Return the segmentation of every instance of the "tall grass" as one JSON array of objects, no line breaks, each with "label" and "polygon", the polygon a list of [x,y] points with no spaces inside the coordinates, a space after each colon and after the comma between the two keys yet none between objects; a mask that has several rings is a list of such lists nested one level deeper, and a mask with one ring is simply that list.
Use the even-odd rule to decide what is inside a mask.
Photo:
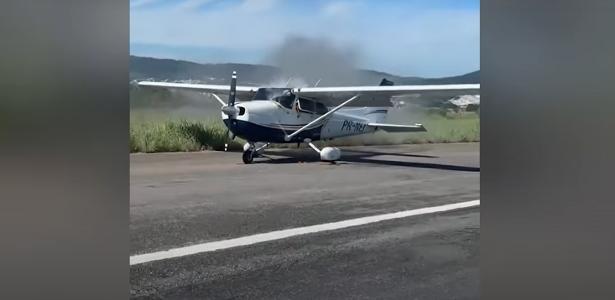
[{"label": "tall grass", "polygon": [[480,142],[480,121],[477,114],[473,113],[467,113],[454,116],[444,116],[436,114],[431,115],[427,118],[421,121],[427,130],[427,132],[419,133],[405,136],[404,143],[439,143],[462,142]]},{"label": "tall grass", "polygon": [[[226,128],[218,121],[192,121],[181,119],[183,120],[149,121],[137,123],[132,123],[130,127],[130,148],[131,152],[168,152],[187,151],[210,150],[223,150],[224,146],[227,141]],[[232,141],[229,146],[232,149],[238,149],[242,145],[237,141]]]}]

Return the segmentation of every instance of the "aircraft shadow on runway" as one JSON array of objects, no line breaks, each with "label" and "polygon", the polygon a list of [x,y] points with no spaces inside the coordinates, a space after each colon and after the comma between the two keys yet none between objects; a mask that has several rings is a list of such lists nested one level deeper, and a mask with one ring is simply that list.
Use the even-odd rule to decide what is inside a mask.
[{"label": "aircraft shadow on runway", "polygon": [[[434,159],[439,157],[437,156],[389,152],[383,152],[356,150],[347,150],[343,149],[341,159],[334,164],[362,163],[419,168],[436,169],[456,171],[475,172],[480,172],[480,167],[476,167],[426,162],[378,159],[373,157],[385,155],[409,158]],[[320,158],[318,154],[310,150],[298,149],[287,149],[289,150],[265,151],[261,158],[255,159],[254,163],[291,164],[305,162],[305,163],[316,162],[320,162]],[[268,155],[283,156],[282,158],[273,158]]]}]

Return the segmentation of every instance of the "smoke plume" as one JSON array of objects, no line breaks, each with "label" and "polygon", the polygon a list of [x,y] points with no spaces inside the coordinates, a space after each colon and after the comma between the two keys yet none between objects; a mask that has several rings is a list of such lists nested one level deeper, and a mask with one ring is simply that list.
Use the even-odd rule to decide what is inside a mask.
[{"label": "smoke plume", "polygon": [[323,38],[311,38],[300,36],[288,36],[280,46],[273,49],[267,59],[266,63],[273,65],[281,69],[281,78],[275,82],[279,85],[280,81],[284,85],[289,78],[292,78],[290,84],[294,86],[312,86],[320,79],[319,86],[329,86],[350,85],[356,83],[357,79],[357,75],[356,70],[358,55],[356,48],[350,47],[343,48],[337,46],[330,40]]}]

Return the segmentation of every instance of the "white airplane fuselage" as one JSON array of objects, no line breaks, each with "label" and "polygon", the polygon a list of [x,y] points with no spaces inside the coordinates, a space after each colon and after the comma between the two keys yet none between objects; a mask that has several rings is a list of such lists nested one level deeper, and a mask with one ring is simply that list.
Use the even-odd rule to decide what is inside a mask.
[{"label": "white airplane fuselage", "polygon": [[253,100],[235,104],[239,113],[230,118],[227,114],[222,113],[222,117],[225,124],[233,134],[250,142],[283,143],[292,143],[303,142],[307,139],[312,141],[321,140],[326,140],[341,137],[371,133],[377,129],[366,124],[372,122],[382,122],[386,116],[387,108],[377,107],[343,108],[335,112],[329,117],[309,127],[289,140],[284,138],[318,118],[322,114],[300,110],[296,105],[288,108],[273,100]]}]

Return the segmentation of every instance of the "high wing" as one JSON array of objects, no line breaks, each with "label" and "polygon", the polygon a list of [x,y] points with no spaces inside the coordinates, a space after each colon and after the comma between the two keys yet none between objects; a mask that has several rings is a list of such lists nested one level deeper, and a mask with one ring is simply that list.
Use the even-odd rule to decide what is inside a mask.
[{"label": "high wing", "polygon": [[[389,86],[357,86],[335,87],[315,87],[293,88],[292,92],[302,97],[310,98],[329,106],[335,106],[355,95],[360,95],[359,99],[353,102],[351,106],[390,106],[392,97],[402,97],[405,99],[436,100],[444,101],[459,95],[472,95],[479,94],[480,88],[480,84],[449,84],[445,85],[411,85]],[[215,85],[146,81],[142,81],[137,84],[143,86],[188,90],[200,92],[211,93],[219,95],[228,95],[230,89],[230,85]],[[236,95],[240,100],[245,101],[252,99],[260,87],[248,86],[237,86]]]},{"label": "high wing", "polygon": [[[182,83],[164,82],[141,81],[137,84],[140,86],[145,86],[176,89],[186,90],[190,90],[200,92],[209,93],[228,96],[230,89],[230,85],[217,85],[195,84]],[[236,96],[239,100],[246,101],[251,99],[257,91],[259,87],[247,86],[241,86],[237,85],[236,88]]]},{"label": "high wing", "polygon": [[414,98],[424,100],[439,100],[444,101],[459,95],[472,95],[479,94],[480,90],[480,84],[448,84],[444,85],[411,85],[389,86],[358,86],[336,87],[313,87],[297,88],[293,89],[294,93],[302,97],[310,98],[323,103],[328,106],[334,106],[347,99],[355,95],[359,94],[360,98],[353,102],[352,106],[376,106],[391,105],[390,101],[392,97],[401,97],[405,96],[410,99]]}]

